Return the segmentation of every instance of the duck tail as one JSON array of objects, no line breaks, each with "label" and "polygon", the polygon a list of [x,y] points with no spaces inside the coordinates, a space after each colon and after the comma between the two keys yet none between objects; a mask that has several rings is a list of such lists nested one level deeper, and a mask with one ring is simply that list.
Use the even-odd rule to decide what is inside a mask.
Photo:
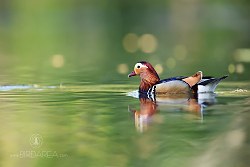
[{"label": "duck tail", "polygon": [[226,76],[223,76],[219,78],[207,77],[203,77],[201,81],[197,84],[198,90],[197,89],[198,93],[203,93],[208,92],[213,93],[215,90],[220,81],[223,80],[228,77],[228,75],[224,75]]}]

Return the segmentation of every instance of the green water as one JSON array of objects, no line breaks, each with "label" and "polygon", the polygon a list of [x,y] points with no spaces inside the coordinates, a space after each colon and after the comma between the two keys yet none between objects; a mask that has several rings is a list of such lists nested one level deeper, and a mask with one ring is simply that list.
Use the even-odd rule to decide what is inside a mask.
[{"label": "green water", "polygon": [[243,82],[227,82],[220,85],[217,90],[217,96],[213,104],[203,108],[203,114],[196,110],[192,112],[182,105],[164,104],[157,104],[156,110],[142,126],[140,130],[137,125],[135,115],[131,110],[141,111],[144,106],[137,98],[129,97],[127,93],[136,89],[136,85],[107,84],[103,85],[82,84],[76,85],[66,84],[53,87],[32,86],[28,88],[19,86],[9,90],[0,92],[1,110],[0,118],[2,126],[0,133],[1,149],[0,154],[1,166],[41,166],[91,166],[95,167],[114,166],[184,166],[249,166],[249,116],[249,83]]}]

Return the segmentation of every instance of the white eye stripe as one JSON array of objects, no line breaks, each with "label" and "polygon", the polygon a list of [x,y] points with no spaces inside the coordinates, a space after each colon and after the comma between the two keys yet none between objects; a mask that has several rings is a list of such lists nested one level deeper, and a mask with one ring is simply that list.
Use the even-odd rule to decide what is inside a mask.
[{"label": "white eye stripe", "polygon": [[138,69],[142,67],[149,68],[147,66],[142,64],[143,63],[136,63],[134,68],[137,68]]}]

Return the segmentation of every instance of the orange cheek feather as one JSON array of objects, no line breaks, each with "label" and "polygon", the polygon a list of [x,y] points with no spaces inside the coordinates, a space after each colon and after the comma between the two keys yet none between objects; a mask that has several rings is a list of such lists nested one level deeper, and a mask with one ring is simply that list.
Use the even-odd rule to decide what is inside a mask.
[{"label": "orange cheek feather", "polygon": [[136,68],[134,70],[137,75],[140,74],[140,70]]}]

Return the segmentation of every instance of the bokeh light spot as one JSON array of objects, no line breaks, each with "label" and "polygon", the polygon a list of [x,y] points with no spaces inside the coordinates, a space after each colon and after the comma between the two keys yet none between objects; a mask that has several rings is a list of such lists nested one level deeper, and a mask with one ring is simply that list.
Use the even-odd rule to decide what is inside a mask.
[{"label": "bokeh light spot", "polygon": [[240,62],[250,62],[250,49],[237,49],[235,52],[234,57],[235,61]]},{"label": "bokeh light spot", "polygon": [[187,50],[185,46],[183,45],[176,45],[174,49],[174,57],[178,60],[184,60],[186,58],[187,54]]},{"label": "bokeh light spot", "polygon": [[156,66],[155,64],[155,69],[158,74],[161,74],[163,72],[163,68],[161,64],[157,64]]},{"label": "bokeh light spot", "polygon": [[147,53],[151,53],[155,52],[155,51],[157,48],[157,40],[155,36],[151,34],[145,34],[141,36],[139,40],[139,45],[142,51],[142,52]]},{"label": "bokeh light spot", "polygon": [[175,68],[176,64],[176,62],[174,58],[168,58],[166,62],[167,67],[170,69],[171,69]]},{"label": "bokeh light spot", "polygon": [[138,40],[139,38],[136,34],[132,33],[128,33],[128,35],[127,33],[123,39],[123,46],[126,51],[130,53],[133,53],[137,51],[138,49]]},{"label": "bokeh light spot", "polygon": [[128,70],[128,65],[126,64],[119,64],[117,67],[117,69],[118,73],[123,74],[127,74],[129,69]]},{"label": "bokeh light spot", "polygon": [[233,64],[229,64],[228,69],[229,73],[234,73],[235,71],[235,65]]},{"label": "bokeh light spot", "polygon": [[60,68],[64,66],[64,59],[63,55],[57,54],[55,55],[53,55],[51,60],[52,66],[56,68]]},{"label": "bokeh light spot", "polygon": [[240,63],[241,64],[237,64],[236,67],[236,72],[240,74],[244,72],[244,65]]}]

